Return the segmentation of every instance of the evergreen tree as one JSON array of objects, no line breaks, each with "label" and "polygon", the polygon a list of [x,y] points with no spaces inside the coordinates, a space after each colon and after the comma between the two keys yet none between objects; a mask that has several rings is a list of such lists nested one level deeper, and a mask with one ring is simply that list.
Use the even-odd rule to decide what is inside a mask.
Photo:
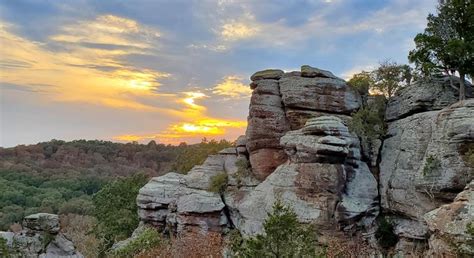
[{"label": "evergreen tree", "polygon": [[285,206],[278,200],[273,206],[273,211],[269,214],[263,225],[265,233],[257,235],[248,239],[242,240],[241,245],[233,245],[234,252],[237,257],[315,257],[322,256],[318,247],[316,232],[314,227],[300,224],[297,219],[297,216],[291,208]]},{"label": "evergreen tree", "polygon": [[414,40],[416,48],[409,53],[409,58],[410,62],[414,62],[419,69],[426,75],[442,72],[449,74],[459,73],[460,77],[459,98],[461,100],[465,99],[465,80],[466,76],[474,74],[474,5],[472,0],[449,0],[440,2],[437,15],[431,14],[427,17],[428,23],[424,32],[417,35]]}]

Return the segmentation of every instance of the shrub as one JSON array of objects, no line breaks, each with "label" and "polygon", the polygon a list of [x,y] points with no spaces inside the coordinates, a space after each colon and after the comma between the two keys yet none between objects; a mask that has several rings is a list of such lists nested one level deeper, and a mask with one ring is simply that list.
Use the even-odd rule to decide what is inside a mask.
[{"label": "shrub", "polygon": [[265,233],[243,240],[235,233],[234,241],[231,245],[233,254],[238,257],[320,257],[324,256],[325,251],[317,245],[317,238],[315,229],[311,226],[303,225],[298,222],[296,213],[290,208],[285,206],[278,200],[273,206],[273,211],[269,214],[263,225]]},{"label": "shrub", "polygon": [[234,177],[237,181],[237,185],[240,186],[242,182],[242,178],[250,176],[251,173],[250,168],[250,164],[248,160],[244,158],[241,158],[237,160],[235,164],[236,165],[238,169],[236,173],[235,172]]},{"label": "shrub", "polygon": [[224,172],[222,172],[212,177],[211,180],[208,191],[218,193],[223,193],[225,190],[227,186],[228,182],[228,177],[226,173]]},{"label": "shrub", "polygon": [[385,135],[386,125],[384,120],[385,110],[385,98],[382,96],[375,96],[375,99],[367,104],[367,106],[360,109],[360,110],[353,114],[352,119],[349,123],[349,129],[353,132],[362,137],[372,140],[379,139]]},{"label": "shrub", "polygon": [[3,257],[10,257],[10,254],[9,249],[7,245],[7,240],[2,237],[0,237],[0,256]]},{"label": "shrub", "polygon": [[375,234],[375,236],[379,244],[382,248],[387,249],[396,245],[398,241],[398,237],[394,232],[393,224],[384,217],[380,217],[382,218],[379,221],[378,228]]},{"label": "shrub", "polygon": [[439,159],[431,155],[429,155],[426,160],[423,169],[423,176],[427,176],[431,174],[435,171],[441,167],[441,163]]},{"label": "shrub", "polygon": [[153,228],[147,227],[149,228],[144,229],[142,233],[141,233],[124,246],[112,252],[112,257],[132,257],[137,254],[141,252],[145,252],[160,245],[161,241],[161,237],[159,232]]},{"label": "shrub", "polygon": [[469,143],[466,147],[466,149],[464,153],[463,154],[464,161],[466,162],[468,166],[474,167],[474,143]]},{"label": "shrub", "polygon": [[470,222],[467,226],[467,231],[466,229],[467,233],[469,233],[473,238],[474,236],[474,222]]}]

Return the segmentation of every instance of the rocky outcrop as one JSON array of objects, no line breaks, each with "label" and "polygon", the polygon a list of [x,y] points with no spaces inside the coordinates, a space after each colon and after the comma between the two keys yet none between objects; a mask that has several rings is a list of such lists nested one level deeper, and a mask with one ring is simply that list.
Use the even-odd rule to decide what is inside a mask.
[{"label": "rocky outcrop", "polygon": [[[229,148],[209,157],[202,165],[196,166],[185,175],[173,173],[154,178],[140,190],[137,202],[142,224],[155,226],[166,232],[226,233],[228,228],[236,228],[245,236],[262,233],[262,226],[276,199],[292,207],[301,223],[314,223],[325,237],[341,239],[353,236],[366,239],[373,249],[371,253],[378,254],[375,219],[381,212],[393,226],[393,232],[400,239],[392,251],[404,255],[418,256],[453,252],[448,245],[453,244],[470,252],[465,246],[473,239],[461,228],[472,222],[472,184],[459,194],[474,177],[470,156],[474,148],[474,99],[457,102],[457,93],[444,78],[433,82],[422,82],[406,87],[388,102],[386,113],[387,133],[384,140],[361,143],[360,138],[348,129],[352,114],[361,107],[361,97],[341,79],[324,70],[303,66],[300,71],[287,73],[273,69],[258,72],[251,76],[253,92],[250,103],[246,135],[238,138],[235,147]],[[208,192],[216,176],[227,175],[227,183],[219,193]],[[377,101],[375,97],[368,97],[366,101]]]},{"label": "rocky outcrop", "polygon": [[141,189],[137,198],[140,220],[145,223],[173,233],[197,229],[203,232],[211,231],[216,232],[220,232],[224,229],[229,226],[229,221],[225,213],[225,205],[219,193],[209,192],[208,190],[214,177],[220,174],[224,173],[231,177],[237,173],[238,169],[236,165],[238,159],[246,161],[245,152],[247,151],[242,148],[245,143],[245,138],[240,138],[237,148],[231,148],[225,149],[215,155],[209,156],[202,165],[196,166],[185,175],[176,173],[169,173],[163,176],[154,178]]},{"label": "rocky outcrop", "polygon": [[[397,93],[390,101],[388,104],[386,115],[386,121],[392,121],[407,117],[413,114],[436,110],[440,110],[458,101],[458,92],[451,87],[449,77],[442,77],[440,78],[434,78],[428,81],[422,81],[416,82],[410,86],[401,89]],[[471,86],[470,83],[466,82],[468,90]],[[455,80],[459,81],[459,78],[452,78]]]},{"label": "rocky outcrop", "polygon": [[85,257],[75,250],[74,244],[60,232],[60,228],[58,215],[43,213],[39,213],[25,217],[22,224],[24,229],[20,233],[6,232],[0,232],[0,237],[7,239],[7,246],[11,249],[11,253],[17,253],[21,257],[60,258],[60,257],[77,258],[81,258]]},{"label": "rocky outcrop", "polygon": [[300,72],[284,73],[280,70],[267,70],[258,72],[251,76],[251,87],[253,91],[249,110],[248,125],[246,133],[247,139],[247,148],[250,154],[250,162],[252,166],[254,175],[261,181],[274,171],[276,167],[285,162],[287,158],[280,144],[279,140],[287,131],[301,129],[308,118],[332,114],[348,120],[351,113],[359,108],[361,104],[361,97],[342,80],[327,71],[303,65]]},{"label": "rocky outcrop", "polygon": [[474,178],[474,169],[464,160],[462,151],[467,144],[474,142],[474,100],[468,100],[461,102],[457,102],[456,92],[449,86],[449,82],[441,81],[417,83],[400,91],[394,98],[389,101],[386,113],[388,128],[381,152],[380,173],[379,181],[382,209],[391,217],[395,227],[395,232],[401,239],[401,243],[425,242],[429,237],[430,233],[425,220],[425,214],[445,204],[452,202],[457,194]]},{"label": "rocky outcrop", "polygon": [[339,118],[332,116],[324,116],[308,120],[302,129],[288,132],[279,140],[289,158],[287,162],[279,166],[276,170],[254,189],[248,192],[243,198],[239,197],[240,192],[228,191],[224,198],[233,213],[234,226],[247,236],[262,232],[262,225],[275,200],[279,199],[284,203],[292,207],[298,216],[301,222],[313,223],[327,230],[338,228],[348,230],[356,226],[359,221],[362,225],[371,223],[378,213],[378,197],[377,183],[366,164],[360,161],[360,146],[357,138],[349,133],[348,129]]},{"label": "rocky outcrop", "polygon": [[429,242],[430,249],[428,255],[432,256],[455,257],[461,255],[470,256],[474,256],[474,181],[471,181],[466,187],[455,199],[452,203],[440,207],[424,215],[424,217],[428,225],[431,235]]}]

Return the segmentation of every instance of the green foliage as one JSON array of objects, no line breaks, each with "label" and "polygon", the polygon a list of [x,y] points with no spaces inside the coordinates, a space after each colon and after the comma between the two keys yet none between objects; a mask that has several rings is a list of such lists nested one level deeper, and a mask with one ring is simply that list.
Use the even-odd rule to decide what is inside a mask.
[{"label": "green foliage", "polygon": [[124,246],[116,250],[111,253],[113,257],[132,257],[137,254],[141,252],[147,251],[160,245],[161,241],[160,233],[156,230],[148,227],[146,229]]},{"label": "green foliage", "polygon": [[468,165],[469,166],[474,167],[474,143],[470,143],[466,145],[466,149],[463,154],[463,158],[464,160]]},{"label": "green foliage", "polygon": [[467,226],[466,233],[467,231],[469,235],[470,234],[473,238],[474,236],[474,222],[470,222]]},{"label": "green foliage", "polygon": [[375,236],[379,244],[382,248],[387,249],[393,247],[397,244],[398,240],[398,236],[394,233],[394,229],[392,223],[385,218],[386,217],[381,217],[379,220],[378,228],[375,234]]},{"label": "green foliage", "polygon": [[369,94],[369,90],[373,88],[375,83],[373,76],[371,72],[361,71],[363,72],[353,75],[353,76],[348,82],[348,83],[351,87],[355,89],[363,96],[365,96]]},{"label": "green foliage", "polygon": [[426,160],[423,169],[423,176],[428,176],[441,167],[441,163],[439,159],[434,156],[430,155],[429,155]]},{"label": "green foliage", "polygon": [[99,189],[103,183],[103,179],[90,177],[76,178],[60,177],[59,175],[52,177],[40,174],[32,174],[28,172],[22,172],[10,170],[0,170],[0,201],[0,230],[5,230],[13,223],[20,222],[24,216],[34,213],[43,212],[64,214],[63,213],[91,214],[93,207],[89,196]]},{"label": "green foliage", "polygon": [[384,120],[386,101],[383,96],[374,96],[374,100],[370,102],[364,107],[355,113],[353,115],[352,119],[349,124],[350,130],[360,136],[371,140],[379,139],[385,135],[386,125]]},{"label": "green foliage", "polygon": [[316,232],[314,227],[300,224],[297,219],[296,215],[292,209],[285,206],[278,200],[273,206],[273,210],[263,224],[265,233],[246,239],[241,239],[236,233],[231,244],[232,250],[236,257],[324,257],[324,252],[318,246]]},{"label": "green foliage", "polygon": [[240,186],[242,182],[242,179],[245,177],[251,176],[251,170],[249,161],[245,158],[240,158],[236,161],[235,165],[236,165],[238,169],[236,173],[233,175],[237,182],[237,185]]},{"label": "green foliage", "polygon": [[9,249],[7,245],[7,240],[2,237],[0,237],[0,256],[3,257],[10,257],[10,254]]},{"label": "green foliage", "polygon": [[416,47],[409,54],[409,60],[416,64],[417,68],[426,75],[434,74],[444,72],[448,74],[453,74],[457,71],[461,78],[460,83],[459,98],[464,100],[465,96],[464,80],[466,75],[474,75],[474,3],[470,0],[450,0],[440,4],[436,14],[431,14],[427,17],[428,23],[424,32],[417,35],[414,40]]},{"label": "green foliage", "polygon": [[228,177],[226,173],[224,172],[222,172],[212,177],[210,182],[209,189],[207,189],[211,192],[220,193],[222,194],[225,190],[227,186],[228,182]]},{"label": "green foliage", "polygon": [[102,248],[102,252],[104,252],[115,242],[127,238],[137,226],[139,221],[137,213],[136,199],[139,189],[145,185],[147,181],[147,177],[141,174],[137,174],[131,177],[118,179],[108,184],[93,196],[93,201],[95,208],[94,214],[98,221],[95,233],[99,238],[104,240]]},{"label": "green foliage", "polygon": [[226,140],[222,140],[218,141],[214,140],[209,141],[204,138],[201,143],[192,145],[188,145],[184,143],[180,144],[177,155],[175,161],[173,165],[173,170],[180,173],[187,173],[193,166],[202,164],[209,155],[215,154],[224,149],[232,146],[233,144]]},{"label": "green foliage", "polygon": [[375,82],[373,87],[376,92],[383,94],[386,98],[390,98],[394,96],[398,89],[402,88],[402,87],[411,83],[412,75],[411,68],[407,65],[402,65],[387,60],[380,63],[379,67],[373,71],[374,82]]}]

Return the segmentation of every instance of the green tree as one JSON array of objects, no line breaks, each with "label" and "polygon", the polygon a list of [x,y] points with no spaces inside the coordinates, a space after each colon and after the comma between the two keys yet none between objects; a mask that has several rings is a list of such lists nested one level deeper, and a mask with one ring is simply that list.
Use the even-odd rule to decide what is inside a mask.
[{"label": "green tree", "polygon": [[242,241],[241,244],[232,244],[234,254],[238,257],[316,257],[322,255],[318,247],[316,232],[314,227],[300,224],[297,219],[297,216],[291,208],[285,206],[279,200],[273,204],[273,211],[269,214],[263,225],[265,233],[244,240],[234,237],[238,241]]},{"label": "green tree", "polygon": [[367,103],[367,98],[369,94],[369,90],[373,88],[375,83],[373,76],[371,72],[370,72],[363,71],[359,73],[354,75],[353,76],[348,82],[348,84],[359,92],[363,99],[363,104]]},{"label": "green tree", "polygon": [[412,75],[410,67],[407,65],[401,65],[397,63],[387,60],[382,62],[381,62],[378,68],[372,72],[373,74],[373,81],[374,79],[373,89],[376,93],[380,93],[389,98],[393,97],[397,90],[406,85],[408,85],[411,83]]},{"label": "green tree", "polygon": [[103,239],[101,251],[103,253],[109,249],[114,242],[125,239],[130,236],[134,229],[138,226],[139,220],[137,213],[136,198],[140,188],[146,184],[147,178],[142,174],[136,174],[131,177],[118,179],[113,182],[106,185],[98,192],[93,197],[93,201],[95,208],[94,214],[98,221],[96,229],[94,230],[99,239]]},{"label": "green tree", "polygon": [[459,95],[459,99],[462,100],[466,98],[465,87],[465,82],[466,76],[474,74],[474,3],[470,0],[449,0],[445,1],[440,1],[436,15],[430,14],[427,18],[428,23],[424,32],[417,35],[414,40],[416,47],[409,54],[409,60],[414,63],[426,76],[435,73],[443,72],[449,75],[458,72],[460,76]]}]

